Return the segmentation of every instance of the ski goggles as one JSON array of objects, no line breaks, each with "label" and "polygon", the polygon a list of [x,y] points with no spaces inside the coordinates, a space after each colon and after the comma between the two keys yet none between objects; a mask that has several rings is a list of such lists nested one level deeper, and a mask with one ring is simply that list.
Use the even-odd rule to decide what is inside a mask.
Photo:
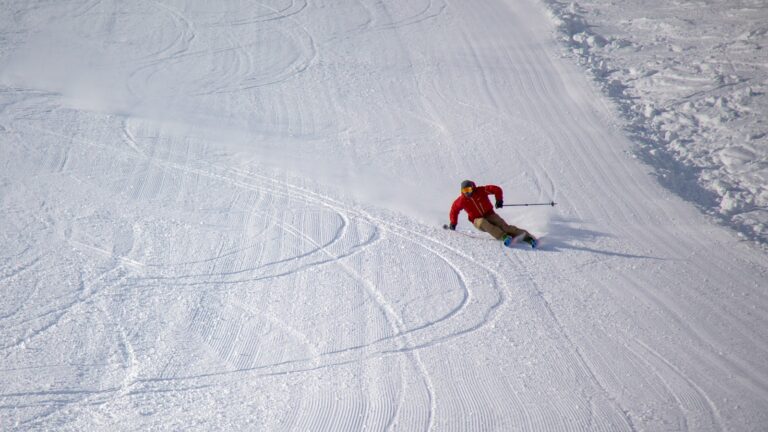
[{"label": "ski goggles", "polygon": [[474,188],[470,186],[460,189],[462,194],[472,193],[474,190]]}]

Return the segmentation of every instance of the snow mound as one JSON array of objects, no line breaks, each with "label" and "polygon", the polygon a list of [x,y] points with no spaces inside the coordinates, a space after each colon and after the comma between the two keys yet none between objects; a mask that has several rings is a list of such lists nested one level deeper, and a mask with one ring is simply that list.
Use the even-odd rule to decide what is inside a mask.
[{"label": "snow mound", "polygon": [[628,123],[627,130],[637,144],[637,155],[654,167],[661,183],[737,230],[741,236],[766,244],[768,240],[768,124],[765,119],[768,106],[768,59],[763,48],[768,44],[768,27],[765,23],[765,8],[758,2],[666,2],[659,0],[624,4],[619,8],[607,0],[565,3],[548,0],[547,5],[570,55],[575,55],[597,80],[603,89],[619,106]]}]

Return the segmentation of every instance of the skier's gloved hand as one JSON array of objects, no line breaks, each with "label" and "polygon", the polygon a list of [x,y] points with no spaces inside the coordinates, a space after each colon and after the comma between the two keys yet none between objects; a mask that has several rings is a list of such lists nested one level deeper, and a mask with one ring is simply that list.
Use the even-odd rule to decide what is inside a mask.
[{"label": "skier's gloved hand", "polygon": [[449,226],[450,231],[451,230],[455,230],[456,228],[456,224],[451,223]]},{"label": "skier's gloved hand", "polygon": [[504,207],[503,206],[503,200],[496,200],[495,205],[496,209]]}]

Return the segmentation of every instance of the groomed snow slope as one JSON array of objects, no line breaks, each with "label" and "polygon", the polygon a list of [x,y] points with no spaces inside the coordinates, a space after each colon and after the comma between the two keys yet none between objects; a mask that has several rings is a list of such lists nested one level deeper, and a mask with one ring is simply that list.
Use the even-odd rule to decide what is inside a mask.
[{"label": "groomed snow slope", "polygon": [[[63,2],[7,1],[2,4],[0,43],[0,290],[0,430],[532,430],[607,431],[628,430],[764,430],[768,424],[768,264],[765,253],[712,222],[658,184],[634,158],[614,109],[578,68],[560,57],[552,23],[538,1],[347,0],[235,2],[90,0]],[[555,199],[557,208],[502,209],[503,217],[543,237],[541,250],[505,249],[498,242],[440,230],[463,178],[502,185],[506,202]],[[460,230],[472,230],[462,215]]]}]

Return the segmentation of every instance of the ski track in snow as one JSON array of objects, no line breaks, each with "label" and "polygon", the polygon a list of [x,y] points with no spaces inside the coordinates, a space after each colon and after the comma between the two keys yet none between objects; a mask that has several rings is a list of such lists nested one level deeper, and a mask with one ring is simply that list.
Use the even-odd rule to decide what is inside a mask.
[{"label": "ski track in snow", "polygon": [[[472,2],[343,0],[319,3],[296,0],[254,2],[144,1],[135,4],[101,1],[8,3],[0,39],[0,234],[4,247],[0,259],[0,430],[177,429],[341,430],[760,430],[768,421],[766,257],[661,188],[632,156],[613,106],[559,53],[544,6],[532,0]],[[557,208],[500,211],[506,219],[542,236],[540,250],[508,249],[459,222],[466,236],[441,229],[430,213],[438,206],[443,219],[463,177],[502,185],[506,200],[556,200]]]}]

